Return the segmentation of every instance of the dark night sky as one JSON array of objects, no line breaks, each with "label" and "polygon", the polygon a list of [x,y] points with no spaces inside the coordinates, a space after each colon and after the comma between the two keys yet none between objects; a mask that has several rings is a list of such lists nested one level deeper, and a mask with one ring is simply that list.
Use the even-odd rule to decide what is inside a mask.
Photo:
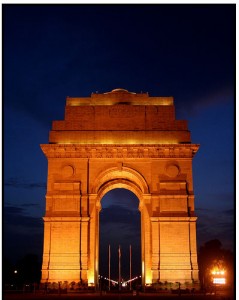
[{"label": "dark night sky", "polygon": [[[47,161],[40,148],[40,144],[48,143],[48,136],[52,120],[63,120],[66,96],[89,97],[92,92],[104,93],[116,88],[123,88],[135,92],[149,92],[149,96],[174,96],[177,119],[188,119],[193,143],[200,143],[200,148],[194,159],[193,166],[196,213],[198,217],[197,228],[198,247],[208,240],[218,238],[222,243],[224,248],[234,249],[234,162],[235,84],[235,4],[227,5],[158,5],[102,5],[2,5],[3,30],[2,44],[3,56],[3,171],[4,186],[3,193],[4,206],[3,215],[3,255],[15,260],[30,252],[42,256],[43,228],[47,172]],[[130,242],[135,260],[139,257],[140,239],[140,215],[137,210],[138,200],[132,193],[113,190],[102,199],[101,228],[102,250],[107,256],[107,246],[110,242],[116,254],[118,244],[122,245],[123,254],[127,257]],[[139,263],[135,262],[135,272],[137,272]]]}]

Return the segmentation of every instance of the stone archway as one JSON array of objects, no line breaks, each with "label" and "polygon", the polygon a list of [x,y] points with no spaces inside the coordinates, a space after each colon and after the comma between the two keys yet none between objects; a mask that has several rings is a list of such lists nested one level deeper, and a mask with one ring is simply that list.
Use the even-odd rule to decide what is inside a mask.
[{"label": "stone archway", "polygon": [[[142,229],[141,238],[141,249],[142,251],[141,256],[142,262],[141,266],[142,274],[142,281],[145,282],[145,266],[144,268],[145,261],[149,261],[149,257],[147,257],[148,250],[147,244],[145,244],[144,225],[149,222],[149,214],[146,207],[144,205],[144,200],[150,197],[148,188],[147,183],[143,176],[135,170],[128,167],[124,167],[120,164],[115,168],[111,168],[103,172],[96,178],[95,183],[92,188],[93,195],[96,195],[95,200],[92,202],[96,204],[92,210],[96,211],[92,211],[92,215],[95,215],[96,220],[96,235],[95,241],[93,246],[98,245],[97,249],[99,249],[99,225],[97,225],[99,221],[99,213],[101,209],[101,205],[100,203],[103,197],[107,192],[116,188],[123,188],[129,190],[134,193],[137,197],[139,201],[139,209],[141,213],[141,225]],[[98,277],[98,273],[99,251],[97,251],[95,259],[95,281]]]},{"label": "stone archway", "polygon": [[131,190],[139,198],[141,215],[142,278],[144,285],[150,285],[161,281],[176,282],[198,282],[198,274],[196,235],[196,218],[194,210],[194,198],[192,176],[192,160],[200,145],[192,144],[186,121],[175,120],[173,97],[151,97],[147,94],[135,94],[122,89],[117,89],[109,93],[93,94],[88,98],[67,98],[64,121],[54,121],[50,133],[49,144],[40,145],[48,160],[48,175],[46,201],[46,213],[44,219],[44,243],[42,273],[42,282],[74,281],[97,287],[98,281],[99,247],[99,212],[101,208],[100,202],[104,194],[116,187],[122,187]]}]

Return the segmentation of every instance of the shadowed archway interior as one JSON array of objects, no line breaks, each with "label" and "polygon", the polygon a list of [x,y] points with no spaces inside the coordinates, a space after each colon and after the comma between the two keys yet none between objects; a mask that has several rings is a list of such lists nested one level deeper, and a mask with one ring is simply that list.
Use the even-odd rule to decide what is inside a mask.
[{"label": "shadowed archway interior", "polygon": [[109,273],[109,244],[110,246],[110,271],[111,279],[118,281],[118,249],[120,244],[121,250],[121,262],[122,278],[128,280],[130,277],[130,252],[129,248],[131,244],[132,276],[141,275],[141,239],[140,220],[139,201],[133,192],[126,189],[116,188],[104,195],[101,201],[101,206],[102,208],[99,216],[100,230],[100,248],[99,273],[105,277],[108,277]]}]

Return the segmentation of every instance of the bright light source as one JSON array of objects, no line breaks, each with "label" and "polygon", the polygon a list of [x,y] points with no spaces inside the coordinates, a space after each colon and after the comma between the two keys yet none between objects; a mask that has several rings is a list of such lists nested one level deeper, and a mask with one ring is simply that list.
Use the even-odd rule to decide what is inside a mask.
[{"label": "bright light source", "polygon": [[213,278],[213,283],[216,284],[226,284],[226,279],[224,278]]},{"label": "bright light source", "polygon": [[224,275],[225,274],[225,270],[217,270],[219,269],[215,270],[215,269],[210,272],[214,275],[216,274],[219,275]]},{"label": "bright light source", "polygon": [[89,284],[94,284],[94,277],[91,275],[90,274],[88,280]]}]

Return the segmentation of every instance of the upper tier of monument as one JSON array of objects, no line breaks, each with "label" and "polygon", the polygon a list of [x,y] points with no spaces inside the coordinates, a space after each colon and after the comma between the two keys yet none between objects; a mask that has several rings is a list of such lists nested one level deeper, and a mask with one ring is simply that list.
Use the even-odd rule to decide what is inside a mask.
[{"label": "upper tier of monument", "polygon": [[121,88],[104,93],[92,93],[90,97],[67,97],[66,102],[64,121],[53,121],[49,142],[54,143],[99,144],[167,144],[191,143],[191,139],[186,120],[176,120],[175,115],[175,109],[173,97],[150,97],[148,93],[133,93]]},{"label": "upper tier of monument", "polygon": [[144,92],[138,93],[130,92],[126,90],[121,88],[117,88],[112,90],[111,92],[101,93],[96,92],[91,94],[91,97],[67,97],[66,105],[69,106],[93,105],[115,105],[119,104],[132,105],[173,105],[173,97],[149,97],[149,93],[142,93]]}]

